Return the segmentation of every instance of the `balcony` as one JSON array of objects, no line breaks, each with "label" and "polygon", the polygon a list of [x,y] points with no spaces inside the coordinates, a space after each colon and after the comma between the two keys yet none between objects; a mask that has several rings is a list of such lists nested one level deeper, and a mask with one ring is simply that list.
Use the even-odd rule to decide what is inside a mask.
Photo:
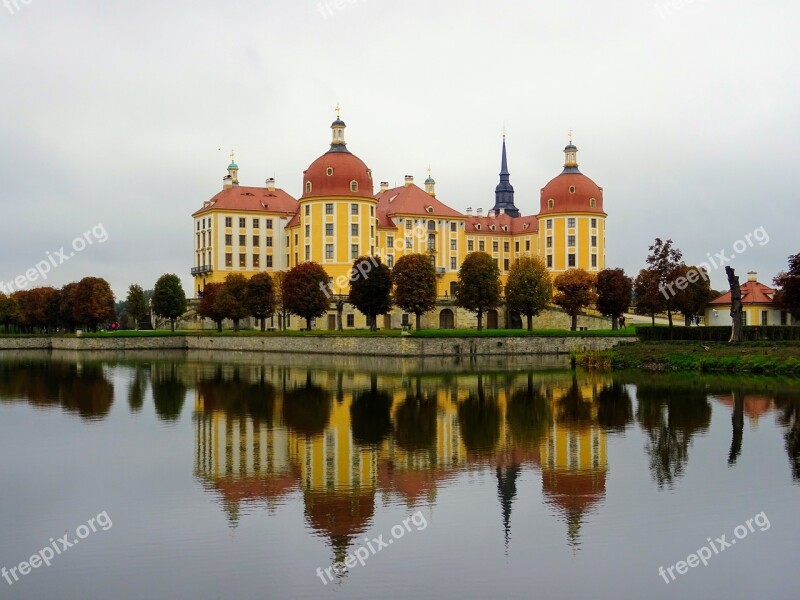
[{"label": "balcony", "polygon": [[204,266],[196,267],[191,269],[191,275],[194,276],[209,274],[213,272],[213,267],[209,265]]}]

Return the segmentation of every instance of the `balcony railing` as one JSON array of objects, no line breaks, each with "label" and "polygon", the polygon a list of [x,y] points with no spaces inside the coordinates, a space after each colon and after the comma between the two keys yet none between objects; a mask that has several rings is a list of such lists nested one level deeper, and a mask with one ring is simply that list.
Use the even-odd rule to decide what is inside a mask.
[{"label": "balcony railing", "polygon": [[192,276],[208,274],[213,272],[213,267],[209,265],[204,265],[206,266],[195,267],[191,269],[191,274]]}]

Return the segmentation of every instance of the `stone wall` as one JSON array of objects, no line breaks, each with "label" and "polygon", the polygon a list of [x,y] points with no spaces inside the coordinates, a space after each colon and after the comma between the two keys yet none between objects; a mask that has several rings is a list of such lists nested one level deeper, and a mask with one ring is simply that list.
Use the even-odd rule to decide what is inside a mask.
[{"label": "stone wall", "polygon": [[634,337],[530,337],[432,338],[355,336],[351,337],[279,336],[192,336],[93,338],[62,337],[46,338],[0,338],[0,350],[39,349],[51,349],[61,351],[98,351],[115,352],[131,350],[191,350],[211,352],[257,352],[369,356],[447,356],[452,357],[566,354],[576,350],[604,350],[623,342],[636,342]]}]

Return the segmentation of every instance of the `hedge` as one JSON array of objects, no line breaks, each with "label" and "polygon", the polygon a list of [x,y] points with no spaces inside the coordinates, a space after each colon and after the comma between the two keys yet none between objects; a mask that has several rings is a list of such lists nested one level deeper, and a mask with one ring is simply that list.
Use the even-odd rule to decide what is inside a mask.
[{"label": "hedge", "polygon": [[[692,327],[676,326],[672,328],[661,326],[637,326],[636,331],[637,337],[642,341],[695,341],[726,342],[730,339],[731,331],[731,326],[706,326]],[[747,326],[743,328],[743,341],[800,341],[800,326]]]}]

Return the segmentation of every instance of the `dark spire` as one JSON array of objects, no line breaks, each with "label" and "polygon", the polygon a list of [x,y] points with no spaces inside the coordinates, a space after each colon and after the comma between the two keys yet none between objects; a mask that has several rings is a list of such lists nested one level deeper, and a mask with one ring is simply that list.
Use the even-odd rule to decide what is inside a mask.
[{"label": "dark spire", "polygon": [[502,208],[509,216],[517,218],[520,214],[514,203],[514,189],[510,182],[510,175],[508,169],[505,136],[503,138],[500,180],[495,192],[496,200],[494,209],[498,215]]},{"label": "dark spire", "polygon": [[510,537],[510,521],[513,501],[516,495],[516,483],[521,471],[520,465],[514,464],[504,470],[499,466],[495,469],[498,481],[498,495],[502,511],[506,553],[508,552],[508,548]]}]

